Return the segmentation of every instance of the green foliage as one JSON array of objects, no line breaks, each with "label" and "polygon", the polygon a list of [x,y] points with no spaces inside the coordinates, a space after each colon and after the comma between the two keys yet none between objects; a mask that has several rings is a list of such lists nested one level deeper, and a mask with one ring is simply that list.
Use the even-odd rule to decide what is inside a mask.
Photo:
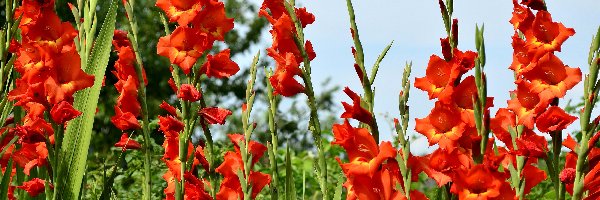
[{"label": "green foliage", "polygon": [[75,97],[74,107],[78,110],[82,112],[82,116],[75,119],[68,124],[65,135],[63,146],[59,147],[61,152],[58,164],[58,180],[56,184],[56,192],[55,196],[59,199],[76,199],[79,195],[81,184],[85,170],[87,155],[92,134],[92,130],[96,108],[104,74],[108,61],[115,24],[117,3],[113,1],[98,36],[95,41],[93,49],[91,53],[91,58],[86,66],[86,72],[95,76],[94,86],[77,93]]}]

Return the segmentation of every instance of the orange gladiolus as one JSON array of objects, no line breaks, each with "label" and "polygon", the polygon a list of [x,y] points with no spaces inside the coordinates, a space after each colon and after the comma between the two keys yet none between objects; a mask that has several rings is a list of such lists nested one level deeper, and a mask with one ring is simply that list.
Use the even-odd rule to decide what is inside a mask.
[{"label": "orange gladiolus", "polygon": [[447,149],[453,149],[456,145],[457,140],[462,136],[466,129],[466,125],[460,118],[460,110],[456,106],[442,103],[438,101],[427,117],[422,119],[416,119],[415,130],[428,138],[429,145],[439,144],[440,148]]},{"label": "orange gladiolus", "polygon": [[157,45],[157,50],[158,54],[169,58],[171,63],[178,65],[182,69],[185,74],[188,74],[198,58],[207,50],[212,49],[212,42],[208,41],[208,37],[206,33],[200,32],[199,30],[183,26],[179,26],[174,30],[172,34],[164,37],[161,37]]},{"label": "orange gladiolus", "polygon": [[582,74],[580,68],[571,68],[563,64],[561,60],[552,53],[548,53],[540,58],[540,59],[535,67],[522,75],[531,82],[525,82],[528,86],[529,90],[540,94],[541,97],[545,99],[560,98],[565,97],[567,90],[571,89],[580,82],[582,78]]},{"label": "orange gladiolus", "polygon": [[173,22],[177,21],[180,26],[187,26],[198,14],[204,5],[205,4],[201,3],[208,0],[156,0],[156,6],[163,10],[166,14],[170,21]]},{"label": "orange gladiolus", "polygon": [[532,129],[534,125],[535,119],[538,115],[546,109],[549,104],[550,99],[546,99],[541,97],[539,93],[534,92],[530,91],[529,87],[523,82],[517,82],[517,89],[513,93],[515,94],[515,98],[508,100],[508,109],[512,110],[516,114],[518,118],[518,124],[524,125],[529,128]]},{"label": "orange gladiolus", "polygon": [[515,193],[511,187],[499,173],[491,170],[483,165],[476,165],[467,170],[458,170],[457,179],[452,183],[451,192],[458,195],[459,199],[470,200],[480,200],[482,199],[495,200],[514,199]]}]

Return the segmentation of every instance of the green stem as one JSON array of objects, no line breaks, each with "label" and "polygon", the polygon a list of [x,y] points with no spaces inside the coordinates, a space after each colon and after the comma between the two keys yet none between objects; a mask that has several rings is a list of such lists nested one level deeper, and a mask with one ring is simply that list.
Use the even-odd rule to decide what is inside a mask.
[{"label": "green stem", "polygon": [[[359,67],[362,72],[361,83],[363,87],[365,94],[365,99],[367,104],[367,108],[372,115],[372,123],[367,125],[370,126],[373,137],[378,145],[379,141],[379,132],[377,123],[375,115],[373,111],[374,107],[374,96],[372,86],[372,82],[368,76],[364,63],[364,54],[362,44],[361,44],[358,30],[355,19],[355,15],[351,0],[346,0],[350,19],[351,29],[353,33],[353,37],[354,45],[356,49],[356,54],[355,59],[356,63]],[[373,78],[376,74],[372,74]]]},{"label": "green stem", "polygon": [[135,16],[132,10],[135,0],[128,0],[125,4],[127,14],[133,37],[130,38],[136,59],[135,69],[139,83],[138,101],[140,101],[142,112],[141,111],[142,123],[142,129],[144,141],[143,151],[144,153],[144,182],[142,187],[143,195],[143,199],[150,200],[152,196],[151,191],[152,186],[151,177],[151,158],[152,152],[150,132],[148,125],[149,124],[147,102],[146,87],[144,78],[143,63],[139,52],[138,41],[138,30],[137,21],[135,20]]},{"label": "green stem", "polygon": [[323,148],[321,130],[316,101],[310,74],[311,74],[310,60],[305,49],[302,25],[298,19],[293,8],[289,3],[285,2],[285,6],[288,12],[296,26],[297,34],[295,38],[296,44],[302,55],[303,59],[304,67],[302,71],[302,78],[305,84],[305,93],[308,99],[308,105],[310,109],[310,119],[309,121],[311,125],[309,129],[312,133],[318,153],[318,168],[320,176],[318,174],[322,195],[323,193],[323,199],[330,199],[330,197],[327,186],[327,171],[326,160]]},{"label": "green stem", "polygon": [[[271,144],[272,146],[270,155],[271,164],[271,168],[272,182],[270,186],[271,188],[271,200],[278,200],[278,187],[279,183],[278,179],[279,179],[277,162],[276,158],[278,145],[277,130],[277,124],[275,120],[277,115],[277,105],[275,97],[273,94],[273,87],[267,79],[267,88],[268,110],[268,114],[269,128],[271,135]],[[272,75],[272,72],[268,71],[265,73],[267,78]]]}]

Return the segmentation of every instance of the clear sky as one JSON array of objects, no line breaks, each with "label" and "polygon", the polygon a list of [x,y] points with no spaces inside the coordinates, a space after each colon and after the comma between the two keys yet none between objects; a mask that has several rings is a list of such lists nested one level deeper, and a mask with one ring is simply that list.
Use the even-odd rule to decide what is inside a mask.
[{"label": "clear sky", "polygon": [[[411,78],[424,76],[429,57],[433,54],[441,55],[439,38],[446,36],[437,0],[353,0],[357,23],[365,54],[365,65],[370,67],[381,51],[390,41],[394,40],[394,44],[381,64],[374,86],[376,90],[375,110],[378,119],[382,140],[390,140],[392,132],[385,116],[398,117],[398,94],[401,88],[400,83],[405,62],[413,61],[413,72]],[[454,0],[454,18],[459,18],[459,50],[474,50],[474,40],[475,24],[485,24],[486,62],[485,71],[488,75],[488,95],[495,97],[493,113],[500,107],[505,107],[509,91],[514,89],[512,72],[508,68],[512,60],[511,38],[513,30],[509,21],[513,8],[511,0]],[[354,60],[349,49],[353,44],[349,29],[350,25],[345,0],[297,0],[297,4],[305,7],[316,16],[316,22],[305,29],[305,38],[312,41],[318,57],[311,63],[313,80],[317,84],[332,76],[332,84],[349,87],[358,93],[362,93],[362,88],[353,69]],[[591,38],[600,24],[600,0],[546,0],[554,21],[558,21],[576,30],[576,34],[564,43],[561,52],[557,54],[566,65],[580,67],[584,73],[588,73],[587,58]],[[414,133],[414,118],[424,118],[433,106],[433,101],[429,101],[425,92],[412,88],[410,92],[411,120],[409,130]],[[422,137],[412,145],[414,153],[420,154],[428,151],[426,138]],[[582,95],[582,83],[567,94],[567,99],[576,99]],[[337,94],[339,101],[350,101],[341,90]],[[272,41],[268,32],[263,35],[267,46]],[[262,0],[253,0],[251,2],[260,3]],[[577,122],[570,127],[579,126]]]}]

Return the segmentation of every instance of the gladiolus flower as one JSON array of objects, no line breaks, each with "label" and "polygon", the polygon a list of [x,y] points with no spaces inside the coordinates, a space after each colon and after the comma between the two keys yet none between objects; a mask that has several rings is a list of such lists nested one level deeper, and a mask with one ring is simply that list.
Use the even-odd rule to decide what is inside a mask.
[{"label": "gladiolus flower", "polygon": [[530,129],[524,129],[521,136],[518,138],[516,138],[516,142],[518,149],[515,153],[518,155],[537,158],[545,158],[548,151],[548,144],[545,138],[536,134]]},{"label": "gladiolus flower", "polygon": [[517,82],[517,90],[513,91],[516,97],[508,101],[508,108],[516,114],[518,118],[518,124],[524,125],[528,128],[532,129],[535,121],[535,117],[545,110],[549,104],[550,99],[546,99],[542,98],[538,93],[530,91],[529,87],[523,82]]},{"label": "gladiolus flower", "polygon": [[368,125],[372,125],[373,121],[373,117],[371,113],[360,105],[362,101],[360,96],[351,90],[347,87],[345,87],[344,91],[352,100],[352,105],[349,104],[345,102],[342,102],[343,105],[346,112],[342,113],[341,118],[352,118],[364,123]]},{"label": "gladiolus flower", "polygon": [[276,62],[277,66],[275,71],[273,75],[268,78],[274,90],[274,94],[280,94],[287,97],[293,96],[299,93],[303,93],[305,89],[303,85],[298,82],[294,77],[297,75],[302,75],[302,72],[292,53],[288,53],[284,55],[285,57],[271,49],[267,49],[268,55],[272,57]]},{"label": "gladiolus flower", "polygon": [[171,105],[164,101],[158,106],[162,109],[166,111],[171,115],[174,116],[178,116],[177,111],[177,109]]},{"label": "gladiolus flower", "polygon": [[495,136],[501,141],[506,144],[509,149],[513,149],[512,141],[512,137],[509,129],[512,129],[516,131],[516,115],[506,108],[500,108],[496,113],[495,117],[490,120],[490,128]]},{"label": "gladiolus flower", "polygon": [[[29,195],[31,197],[35,197],[44,192],[45,190],[45,185],[46,181],[38,178],[34,178],[29,181],[23,182],[24,183],[20,186],[17,186],[17,188],[25,190]],[[53,188],[52,185],[51,188]]]},{"label": "gladiolus flower", "polygon": [[442,93],[448,89],[448,88],[453,87],[454,81],[458,78],[459,74],[458,69],[454,68],[452,63],[447,62],[443,59],[436,55],[431,55],[426,71],[426,76],[421,78],[416,78],[414,85],[417,88],[427,92],[430,100],[438,97]]},{"label": "gladiolus flower", "polygon": [[230,50],[226,49],[213,56],[214,55],[208,55],[207,60],[201,68],[200,72],[205,74],[209,77],[222,78],[228,78],[237,73],[240,69],[237,63],[236,63],[230,59]]},{"label": "gladiolus flower", "polygon": [[582,78],[582,74],[580,68],[571,68],[563,64],[561,60],[552,53],[548,53],[540,58],[536,66],[525,74],[523,76],[531,82],[528,86],[531,91],[538,93],[545,99],[560,98],[565,96],[567,90],[571,89],[580,82]]},{"label": "gladiolus flower", "polygon": [[551,106],[543,113],[539,115],[536,121],[536,126],[539,131],[549,133],[547,132],[562,130],[566,129],[568,125],[574,122],[578,118],[568,114],[561,108],[557,106]]},{"label": "gladiolus flower", "polygon": [[195,102],[199,100],[201,97],[201,93],[193,86],[189,84],[182,84],[179,89],[177,96],[179,98],[185,101]]},{"label": "gladiolus flower", "polygon": [[472,164],[472,160],[468,154],[463,150],[459,148],[447,150],[439,148],[432,153],[428,155],[420,157],[416,157],[415,162],[418,162],[417,166],[418,170],[424,172],[431,178],[437,182],[438,186],[442,186],[452,181],[452,177],[454,177],[456,172],[462,169],[469,169]]},{"label": "gladiolus flower", "polygon": [[512,15],[510,22],[513,25],[515,30],[519,30],[522,32],[524,32],[530,28],[532,24],[535,17],[532,11],[526,7],[520,5],[517,0],[513,0],[514,9]]},{"label": "gladiolus flower", "polygon": [[70,103],[66,101],[63,101],[58,104],[55,104],[52,108],[50,112],[51,117],[53,121],[59,124],[65,124],[66,122],[71,120],[81,115],[81,112],[80,112],[73,107]]},{"label": "gladiolus flower", "polygon": [[258,194],[264,187],[270,183],[271,179],[270,175],[255,171],[252,171],[252,167],[260,158],[266,150],[266,146],[254,141],[250,141],[247,147],[250,154],[252,154],[252,161],[249,169],[245,169],[242,161],[241,154],[238,143],[240,142],[244,142],[244,136],[239,134],[229,134],[228,136],[234,144],[235,152],[228,152],[225,154],[224,161],[215,171],[223,175],[224,179],[221,183],[220,189],[217,195],[217,199],[224,199],[237,198],[242,199],[244,198],[239,177],[238,179],[237,173],[241,170],[243,175],[245,170],[250,170],[249,177],[245,177],[252,188],[251,199],[255,199]]},{"label": "gladiolus flower", "polygon": [[574,35],[575,33],[574,29],[570,28],[566,28],[562,23],[553,22],[552,18],[550,13],[546,11],[538,11],[532,23],[531,29],[524,32],[528,44],[532,46],[529,48],[534,48],[538,49],[538,53],[542,55],[548,52],[561,50],[561,46],[569,37]]},{"label": "gladiolus flower", "polygon": [[164,11],[172,23],[173,22],[177,21],[180,26],[187,26],[198,14],[204,5],[201,0],[157,0],[156,5],[158,7]]},{"label": "gladiolus flower", "polygon": [[348,154],[349,160],[354,160],[358,158],[368,158],[370,159],[376,157],[378,153],[378,147],[368,130],[364,128],[355,128],[351,126],[347,119],[343,124],[334,124],[333,127],[334,141],[332,141],[332,144],[336,144],[344,148]]},{"label": "gladiolus flower", "polygon": [[111,117],[111,121],[116,127],[122,131],[128,130],[132,130],[141,129],[141,126],[138,121],[136,117],[130,112],[123,112],[119,107],[115,107],[115,116]]},{"label": "gladiolus flower", "polygon": [[234,19],[226,16],[224,3],[219,1],[211,0],[204,0],[204,7],[200,13],[196,16],[192,23],[195,29],[199,29],[201,32],[206,33],[209,39],[209,42],[216,40],[223,41],[226,33],[233,29],[234,25]]},{"label": "gladiolus flower", "polygon": [[127,149],[140,149],[141,147],[141,145],[136,141],[130,138],[129,137],[127,133],[123,133],[121,136],[120,141],[119,141],[113,146],[117,147],[121,147],[124,152]]},{"label": "gladiolus flower", "polygon": [[451,192],[458,195],[459,199],[471,200],[482,199],[513,199],[515,194],[511,187],[500,174],[489,169],[483,165],[477,165],[467,170],[459,170],[457,177],[462,177],[455,180],[454,181],[451,188]]},{"label": "gladiolus flower", "polygon": [[164,37],[161,37],[157,45],[157,50],[158,54],[169,58],[171,63],[179,66],[185,74],[188,74],[197,60],[204,52],[212,47],[212,42],[209,42],[207,38],[207,34],[195,29],[183,26],[179,26],[174,30],[172,34]]},{"label": "gladiolus flower", "polygon": [[440,148],[451,149],[456,146],[456,142],[464,133],[466,126],[466,124],[460,120],[460,112],[457,107],[442,103],[438,101],[435,106],[427,117],[422,119],[416,119],[416,125],[415,130],[427,137],[430,145],[439,144]]},{"label": "gladiolus flower", "polygon": [[209,108],[204,108],[197,113],[202,116],[209,124],[219,124],[224,125],[226,117],[232,114],[232,112],[231,111],[226,109],[215,107],[207,107]]}]

